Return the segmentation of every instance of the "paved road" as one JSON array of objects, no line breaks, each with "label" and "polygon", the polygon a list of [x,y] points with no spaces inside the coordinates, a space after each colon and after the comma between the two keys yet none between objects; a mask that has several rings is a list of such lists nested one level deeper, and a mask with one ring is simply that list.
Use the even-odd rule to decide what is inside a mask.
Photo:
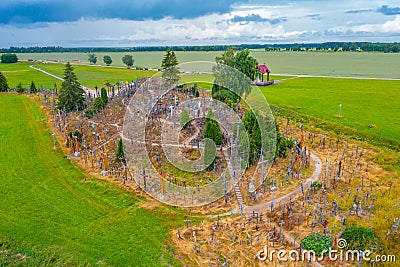
[{"label": "paved road", "polygon": [[[35,70],[39,71],[45,74],[61,81],[64,81],[64,79],[60,77],[46,71],[36,67],[32,65],[29,67]],[[89,92],[93,95],[95,95],[96,91],[86,87],[82,85],[81,84],[81,88],[85,90],[86,93]]]}]

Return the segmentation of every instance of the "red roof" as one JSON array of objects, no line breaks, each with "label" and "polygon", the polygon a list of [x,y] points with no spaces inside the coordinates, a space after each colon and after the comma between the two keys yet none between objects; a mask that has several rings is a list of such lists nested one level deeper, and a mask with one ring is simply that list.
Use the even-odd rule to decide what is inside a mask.
[{"label": "red roof", "polygon": [[259,70],[260,70],[262,74],[269,73],[270,73],[270,71],[266,65],[264,64],[260,65],[257,66]]}]

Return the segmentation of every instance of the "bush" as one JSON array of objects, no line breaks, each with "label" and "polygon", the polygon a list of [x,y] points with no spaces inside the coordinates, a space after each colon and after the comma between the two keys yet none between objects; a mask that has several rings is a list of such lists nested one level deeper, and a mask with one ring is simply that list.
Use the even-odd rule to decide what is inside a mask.
[{"label": "bush", "polygon": [[301,242],[301,244],[306,250],[310,251],[314,251],[317,256],[321,256],[322,254],[327,255],[329,251],[333,248],[332,239],[331,237],[320,234],[316,235],[314,235],[305,237]]},{"label": "bush", "polygon": [[320,182],[316,181],[314,181],[313,183],[312,181],[311,187],[317,190],[321,189],[322,188],[322,184]]},{"label": "bush", "polygon": [[347,249],[358,250],[365,251],[363,250],[369,249],[373,246],[376,248],[380,247],[380,243],[379,240],[374,234],[370,228],[368,228],[360,226],[348,226],[350,227],[346,227],[345,231],[342,233],[340,237],[346,240],[347,244]]},{"label": "bush", "polygon": [[88,118],[92,118],[95,112],[93,111],[95,110],[85,110],[85,116]]},{"label": "bush", "polygon": [[25,91],[25,90],[22,86],[21,82],[20,81],[16,87],[16,91],[19,93],[24,93]]},{"label": "bush", "polygon": [[93,108],[95,112],[97,112],[103,109],[106,104],[104,101],[105,100],[101,97],[97,97],[97,99],[96,97],[93,103]]}]

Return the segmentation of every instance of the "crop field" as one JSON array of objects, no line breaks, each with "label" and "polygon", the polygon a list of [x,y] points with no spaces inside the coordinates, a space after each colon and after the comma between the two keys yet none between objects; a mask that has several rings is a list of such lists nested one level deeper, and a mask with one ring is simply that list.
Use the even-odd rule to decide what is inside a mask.
[{"label": "crop field", "polygon": [[[396,78],[400,78],[400,53],[394,54],[390,53],[344,52],[331,53],[325,52],[266,52],[262,50],[252,50],[251,55],[257,59],[259,63],[263,63],[267,64],[273,73],[298,74],[337,76],[381,77]],[[98,64],[103,64],[102,58],[105,54],[112,56],[114,66],[124,66],[121,59],[123,55],[128,54],[132,55],[135,60],[134,66],[160,68],[162,58],[165,52],[159,51],[157,52],[143,52],[125,53],[121,52],[109,53],[96,53]],[[32,59],[43,60],[61,60],[65,61],[70,60],[77,59],[84,63],[88,63],[88,57],[86,53],[26,53],[22,54],[18,54],[18,58],[22,60]],[[176,54],[179,63],[198,61],[215,61],[215,57],[220,55],[222,51],[201,52],[185,51],[177,51]]]},{"label": "crop field", "polygon": [[[180,265],[164,245],[171,229],[179,226],[183,221],[183,213],[162,205],[154,208],[152,212],[138,206],[145,201],[134,194],[124,191],[112,183],[89,176],[71,163],[60,150],[53,151],[51,134],[44,115],[34,102],[23,96],[7,94],[0,94],[0,193],[1,197],[0,206],[0,252],[0,266],[59,266],[63,265],[74,266],[90,265],[119,266],[147,266]],[[14,255],[8,257],[4,252]]]}]

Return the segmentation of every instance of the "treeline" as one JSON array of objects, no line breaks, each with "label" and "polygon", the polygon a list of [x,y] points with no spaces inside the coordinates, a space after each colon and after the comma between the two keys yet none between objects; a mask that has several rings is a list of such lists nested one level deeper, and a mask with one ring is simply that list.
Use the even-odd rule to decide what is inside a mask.
[{"label": "treeline", "polygon": [[[231,46],[225,45],[215,45],[211,46],[169,46],[139,47],[76,47],[72,48],[56,46],[40,47],[16,47],[4,48],[0,49],[0,53],[58,53],[71,52],[76,53],[115,52],[136,52],[159,51],[166,51],[168,48],[175,51],[223,51],[227,50]],[[239,45],[236,46],[238,50],[242,50],[249,46]],[[257,45],[255,48],[265,49],[265,45]]]},{"label": "treeline", "polygon": [[267,45],[265,48],[266,51],[335,51],[333,52],[341,51],[364,52],[377,52],[392,53],[396,53],[400,52],[400,43],[382,43],[360,42],[328,42],[324,43],[292,44],[281,44]]},{"label": "treeline", "polygon": [[253,49],[263,49],[267,51],[344,51],[373,52],[396,53],[400,52],[400,43],[382,43],[360,42],[327,42],[325,43],[304,43],[282,44],[251,44],[229,45],[214,45],[192,46],[160,46],[126,47],[76,47],[72,48],[57,46],[37,47],[13,47],[0,49],[0,53],[53,53],[57,52],[60,53],[64,52],[83,53],[106,52],[134,52],[157,51],[166,51],[168,48],[175,51],[226,51],[230,47],[234,46],[236,50]]}]

